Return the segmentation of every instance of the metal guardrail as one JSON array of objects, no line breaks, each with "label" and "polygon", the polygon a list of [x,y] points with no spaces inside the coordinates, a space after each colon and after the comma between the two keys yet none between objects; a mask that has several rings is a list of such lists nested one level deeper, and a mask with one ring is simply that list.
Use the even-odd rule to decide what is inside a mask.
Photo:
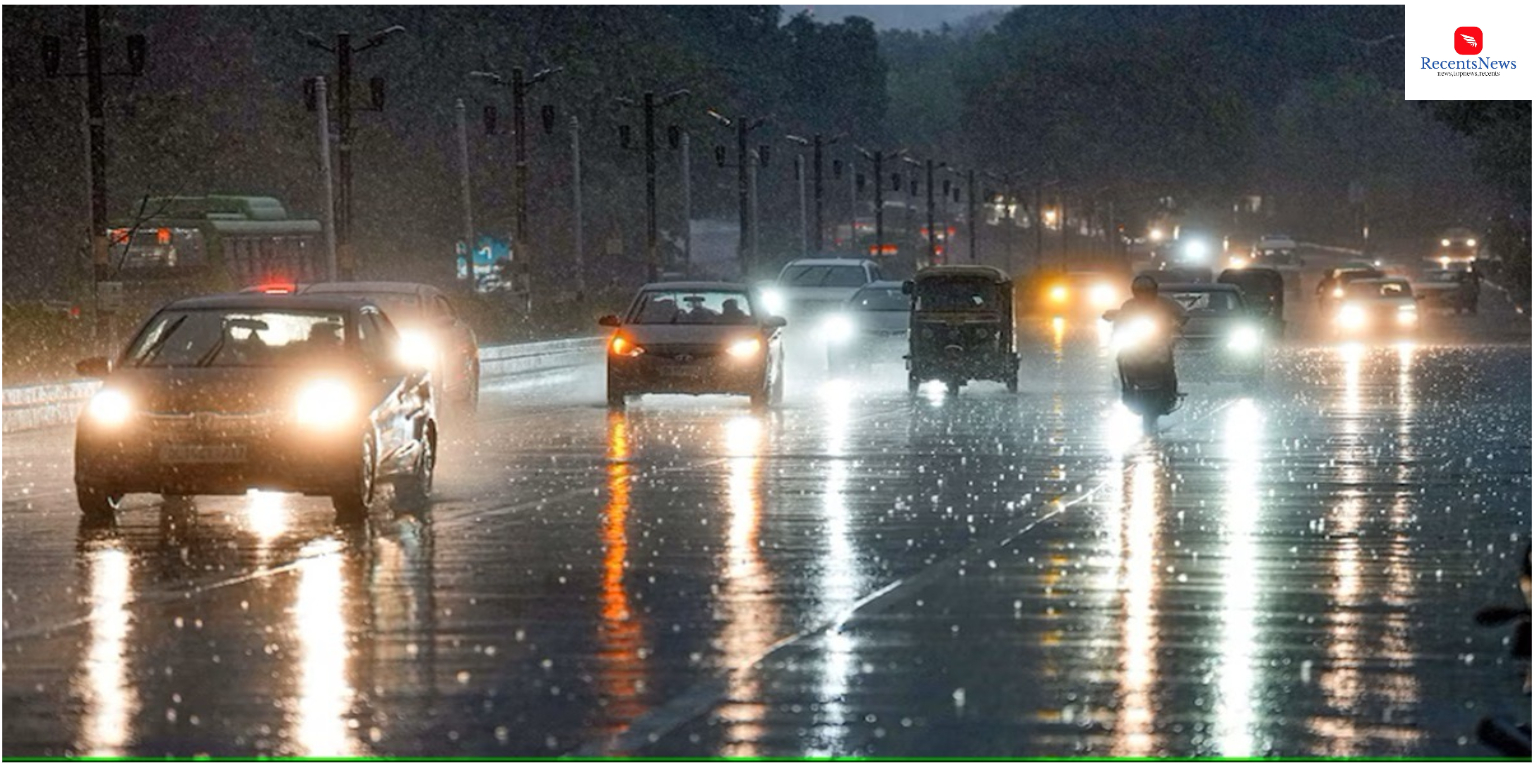
[{"label": "metal guardrail", "polygon": [[[100,379],[84,380],[4,388],[1,432],[9,433],[73,423],[85,404],[101,385]],[[541,342],[481,347],[479,353],[482,380],[520,376],[601,361],[604,337],[582,337]]]}]

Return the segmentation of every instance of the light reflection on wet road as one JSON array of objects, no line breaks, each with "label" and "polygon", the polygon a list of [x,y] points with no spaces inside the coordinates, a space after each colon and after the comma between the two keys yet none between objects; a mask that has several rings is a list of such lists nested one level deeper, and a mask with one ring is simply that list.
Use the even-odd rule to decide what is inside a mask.
[{"label": "light reflection on wet road", "polygon": [[1481,712],[1519,698],[1518,681],[1496,637],[1472,627],[1471,613],[1507,588],[1530,503],[1530,345],[1299,345],[1281,352],[1263,391],[1202,382],[1155,440],[1113,404],[1097,327],[1043,321],[1030,327],[1020,396],[989,385],[908,398],[895,368],[873,383],[797,379],[783,410],[755,415],[734,399],[649,399],[622,415],[604,410],[595,368],[487,391],[478,424],[445,447],[435,507],[422,518],[379,510],[368,529],[335,529],[325,501],[272,494],[197,499],[193,508],[137,496],[117,531],[80,533],[69,483],[69,430],[6,439],[4,462],[4,754],[774,755],[1486,754],[1467,740]]}]

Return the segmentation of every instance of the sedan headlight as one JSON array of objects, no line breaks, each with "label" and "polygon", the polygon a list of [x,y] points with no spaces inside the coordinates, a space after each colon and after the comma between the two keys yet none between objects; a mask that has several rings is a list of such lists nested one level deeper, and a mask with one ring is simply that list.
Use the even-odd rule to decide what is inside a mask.
[{"label": "sedan headlight", "polygon": [[827,341],[833,344],[842,344],[852,339],[856,330],[852,318],[844,314],[834,314],[827,317],[822,324],[822,331]]},{"label": "sedan headlight", "polygon": [[302,425],[326,428],[333,428],[345,423],[353,417],[357,406],[357,400],[351,388],[341,381],[330,379],[321,379],[307,384],[301,388],[295,402],[295,420]]},{"label": "sedan headlight", "polygon": [[1257,328],[1250,326],[1242,326],[1235,329],[1227,341],[1227,346],[1229,350],[1242,354],[1251,354],[1258,350],[1262,342],[1262,336]]},{"label": "sedan headlight", "polygon": [[1349,303],[1340,309],[1337,316],[1337,321],[1340,327],[1347,330],[1357,330],[1364,327],[1367,321],[1367,315],[1363,307]]},{"label": "sedan headlight", "polygon": [[749,338],[732,343],[727,349],[727,353],[732,356],[740,359],[754,357],[762,350],[762,343],[760,339],[754,338]]},{"label": "sedan headlight", "polygon": [[400,331],[399,338],[399,352],[400,358],[406,365],[416,368],[429,370],[434,366],[436,359],[436,345],[430,335],[418,330],[409,329]]},{"label": "sedan headlight", "polygon": [[87,409],[88,414],[94,421],[105,426],[118,426],[126,422],[132,412],[132,404],[130,398],[120,390],[103,388],[96,393],[89,402]]},{"label": "sedan headlight", "polygon": [[762,290],[760,295],[764,308],[769,315],[783,315],[787,308],[787,303],[782,292],[775,288],[769,287]]}]

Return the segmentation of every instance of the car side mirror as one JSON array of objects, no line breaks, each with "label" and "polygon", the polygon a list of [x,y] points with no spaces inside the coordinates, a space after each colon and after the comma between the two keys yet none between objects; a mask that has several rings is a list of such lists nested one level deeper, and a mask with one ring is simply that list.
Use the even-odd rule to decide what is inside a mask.
[{"label": "car side mirror", "polygon": [[771,328],[781,328],[787,326],[787,321],[783,316],[771,315],[763,318],[763,326]]},{"label": "car side mirror", "polygon": [[901,294],[911,296],[914,292],[914,282],[910,280],[902,282]]},{"label": "car side mirror", "polygon": [[605,327],[611,327],[615,328],[620,327],[621,323],[617,315],[609,314],[600,317],[598,320],[598,325]]},{"label": "car side mirror", "polygon": [[109,374],[111,370],[110,361],[105,357],[93,357],[78,361],[75,367],[77,374],[88,377],[103,377]]},{"label": "car side mirror", "polygon": [[1111,323],[1115,322],[1119,314],[1119,310],[1111,309],[1104,312],[1102,319]]}]

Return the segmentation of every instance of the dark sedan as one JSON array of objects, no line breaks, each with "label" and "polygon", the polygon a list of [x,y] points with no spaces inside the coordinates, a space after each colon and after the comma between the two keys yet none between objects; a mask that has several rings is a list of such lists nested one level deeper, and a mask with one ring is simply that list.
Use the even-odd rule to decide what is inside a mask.
[{"label": "dark sedan", "polygon": [[903,293],[901,281],[875,281],[860,288],[844,305],[842,311],[827,316],[822,320],[821,335],[826,340],[828,371],[835,373],[851,368],[861,369],[878,362],[901,363],[906,352],[908,330],[911,314],[911,298]]},{"label": "dark sedan", "polygon": [[1180,369],[1191,371],[1193,379],[1236,377],[1252,382],[1262,380],[1265,370],[1266,345],[1261,315],[1248,305],[1242,292],[1237,286],[1223,283],[1188,283],[1159,286],[1159,293],[1183,306],[1187,316],[1177,347],[1180,353]]},{"label": "dark sedan", "polygon": [[777,403],[783,398],[783,373],[780,330],[786,324],[783,318],[764,313],[745,285],[707,282],[654,283],[642,287],[624,316],[606,315],[598,323],[616,329],[608,343],[607,366],[607,399],[610,407],[624,407],[627,398],[645,394],[732,394],[749,396],[756,407]]},{"label": "dark sedan", "polygon": [[80,506],[89,523],[115,522],[124,494],[142,492],[168,495],[241,494],[252,488],[330,496],[339,518],[353,521],[366,516],[378,481],[390,480],[403,502],[421,504],[430,492],[435,465],[437,426],[428,373],[404,361],[397,332],[376,305],[352,299],[251,294],[184,299],[164,306],[141,327],[113,366],[105,357],[80,361],[80,373],[106,378],[78,420],[75,453],[75,478]]}]

